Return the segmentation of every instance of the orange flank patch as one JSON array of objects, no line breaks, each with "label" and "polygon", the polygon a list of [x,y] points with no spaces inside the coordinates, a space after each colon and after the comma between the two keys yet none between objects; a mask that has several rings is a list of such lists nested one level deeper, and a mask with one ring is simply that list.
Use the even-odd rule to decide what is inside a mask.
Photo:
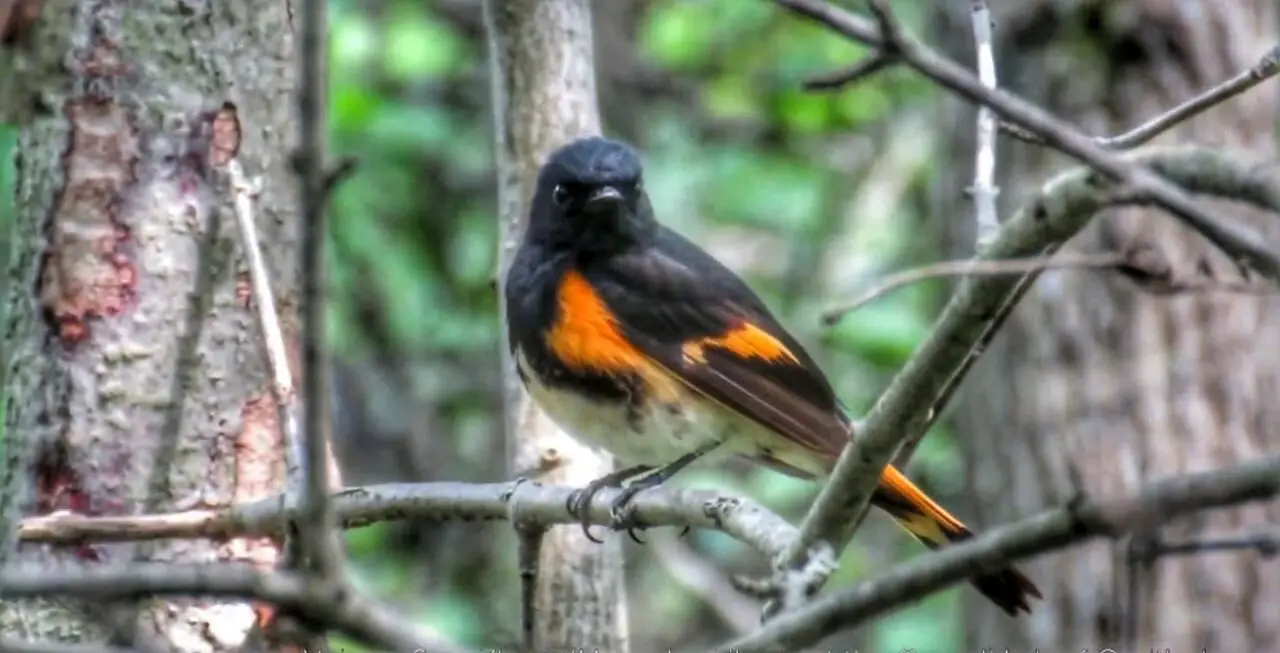
[{"label": "orange flank patch", "polygon": [[686,359],[698,362],[704,362],[704,351],[708,346],[723,349],[743,358],[758,358],[771,361],[786,361],[798,364],[798,359],[784,344],[764,330],[750,323],[744,323],[720,336],[704,338],[685,344],[682,351]]},{"label": "orange flank patch", "polygon": [[559,317],[547,333],[546,342],[549,349],[565,366],[579,371],[603,374],[639,374],[663,397],[674,396],[677,383],[653,361],[628,341],[621,331],[615,317],[586,279],[577,271],[569,271],[563,277],[558,292]]},{"label": "orange flank patch", "polygon": [[968,531],[963,524],[928,496],[909,479],[892,465],[885,468],[880,479],[880,488],[893,497],[911,505],[917,515],[903,516],[895,515],[896,519],[910,532],[937,544],[946,544],[950,539],[947,535],[957,535]]}]

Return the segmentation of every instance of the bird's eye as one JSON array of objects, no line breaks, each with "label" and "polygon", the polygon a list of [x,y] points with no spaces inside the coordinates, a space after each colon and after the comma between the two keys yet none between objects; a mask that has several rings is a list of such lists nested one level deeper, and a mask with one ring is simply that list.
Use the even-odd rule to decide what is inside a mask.
[{"label": "bird's eye", "polygon": [[553,192],[553,200],[556,205],[563,207],[570,201],[570,194],[567,188],[563,185],[557,185]]}]

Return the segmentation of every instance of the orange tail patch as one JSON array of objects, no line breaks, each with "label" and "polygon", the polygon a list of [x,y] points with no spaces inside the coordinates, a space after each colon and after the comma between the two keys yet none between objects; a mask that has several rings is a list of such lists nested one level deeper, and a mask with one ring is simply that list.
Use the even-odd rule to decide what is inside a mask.
[{"label": "orange tail patch", "polygon": [[[967,527],[928,496],[896,468],[887,466],[872,500],[873,504],[889,513],[898,524],[931,549],[935,549],[972,537],[973,533]],[[1011,616],[1017,616],[1019,611],[1030,613],[1029,598],[1043,599],[1039,589],[1025,575],[1011,567],[998,571],[973,577],[969,580],[981,593]]]}]

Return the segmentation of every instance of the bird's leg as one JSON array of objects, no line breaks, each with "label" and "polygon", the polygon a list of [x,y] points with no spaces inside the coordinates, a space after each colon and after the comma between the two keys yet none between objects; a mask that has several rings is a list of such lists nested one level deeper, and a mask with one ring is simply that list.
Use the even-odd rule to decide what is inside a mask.
[{"label": "bird's leg", "polygon": [[590,540],[599,544],[603,541],[594,538],[590,532],[589,508],[592,498],[603,489],[620,487],[626,480],[654,469],[647,465],[637,465],[612,472],[587,484],[583,489],[573,491],[566,501],[566,508],[571,515],[578,518],[584,534]]},{"label": "bird's leg", "polygon": [[610,510],[612,523],[611,528],[618,530],[626,529],[630,537],[638,543],[643,543],[635,533],[636,526],[633,522],[629,503],[633,497],[642,491],[660,485],[707,453],[719,446],[720,442],[713,442],[704,445],[692,452],[683,455],[674,461],[641,478],[637,479],[622,489],[611,505]]}]

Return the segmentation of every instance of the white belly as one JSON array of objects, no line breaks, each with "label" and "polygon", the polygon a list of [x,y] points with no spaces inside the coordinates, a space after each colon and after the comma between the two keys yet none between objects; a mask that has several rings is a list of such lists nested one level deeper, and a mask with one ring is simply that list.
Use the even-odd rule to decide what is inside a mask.
[{"label": "white belly", "polygon": [[[754,425],[724,408],[691,393],[688,401],[681,402],[683,411],[672,410],[658,402],[647,402],[639,414],[630,415],[623,404],[602,404],[588,400],[575,393],[546,386],[526,368],[526,388],[531,396],[556,424],[579,442],[609,452],[621,466],[641,465],[662,466],[713,442],[720,445],[699,459],[698,464],[715,463],[735,453],[747,453],[754,449],[752,441],[744,436]],[[516,363],[524,367],[524,360],[518,356]]]},{"label": "white belly", "polygon": [[718,443],[715,449],[702,455],[693,466],[712,465],[736,454],[771,459],[809,475],[825,474],[831,461],[825,461],[806,450],[795,446],[773,431],[690,390],[678,413],[659,402],[647,402],[639,415],[630,415],[622,403],[604,404],[584,399],[581,395],[542,384],[528,367],[522,355],[517,352],[517,363],[525,372],[527,390],[533,399],[561,429],[583,444],[610,453],[619,467],[642,465],[657,467],[664,466],[711,443]]}]

